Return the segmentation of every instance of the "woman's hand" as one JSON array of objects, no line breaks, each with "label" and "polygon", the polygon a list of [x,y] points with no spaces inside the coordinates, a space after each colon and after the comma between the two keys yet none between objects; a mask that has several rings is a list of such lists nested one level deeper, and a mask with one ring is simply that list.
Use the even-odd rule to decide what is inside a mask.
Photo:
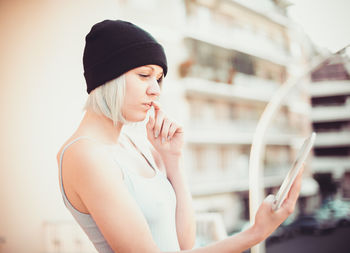
[{"label": "woman's hand", "polygon": [[152,106],[154,107],[154,117],[150,116],[148,122],[146,126],[148,139],[154,147],[163,158],[181,156],[184,142],[183,137],[184,133],[182,127],[169,118],[167,116],[160,108],[160,105],[155,102],[152,102]]},{"label": "woman's hand", "polygon": [[293,213],[300,191],[303,171],[304,171],[304,165],[295,180],[289,192],[287,197],[284,201],[281,207],[277,210],[273,212],[272,205],[274,199],[274,195],[269,195],[263,202],[260,206],[257,212],[255,219],[255,223],[253,226],[253,228],[262,240],[266,239],[270,235],[289,215]]}]

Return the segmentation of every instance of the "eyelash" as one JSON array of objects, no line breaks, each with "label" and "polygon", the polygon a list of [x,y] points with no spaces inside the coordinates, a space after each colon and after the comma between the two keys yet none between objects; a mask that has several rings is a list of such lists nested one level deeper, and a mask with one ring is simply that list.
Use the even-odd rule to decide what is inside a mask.
[{"label": "eyelash", "polygon": [[[138,75],[143,78],[147,78],[151,75],[146,75],[140,74]],[[161,76],[158,80],[157,78],[157,82],[160,84],[162,82],[163,76]]]}]

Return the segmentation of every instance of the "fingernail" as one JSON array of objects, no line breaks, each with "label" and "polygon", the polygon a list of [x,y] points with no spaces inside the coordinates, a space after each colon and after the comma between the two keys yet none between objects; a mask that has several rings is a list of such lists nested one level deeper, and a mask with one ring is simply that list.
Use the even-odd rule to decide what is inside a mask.
[{"label": "fingernail", "polygon": [[170,136],[168,136],[167,139],[167,141],[170,141]]},{"label": "fingernail", "polygon": [[165,141],[165,138],[163,136],[162,138],[162,143],[166,142]]},{"label": "fingernail", "polygon": [[155,132],[155,138],[157,138],[159,134],[159,132]]}]

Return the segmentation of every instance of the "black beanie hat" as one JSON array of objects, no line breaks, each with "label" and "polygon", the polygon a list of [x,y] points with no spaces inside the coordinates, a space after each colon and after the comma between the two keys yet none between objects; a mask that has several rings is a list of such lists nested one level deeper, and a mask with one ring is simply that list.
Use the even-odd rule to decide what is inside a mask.
[{"label": "black beanie hat", "polygon": [[152,64],[158,65],[163,68],[164,77],[167,72],[167,60],[162,46],[147,32],[132,23],[120,20],[105,20],[94,25],[85,38],[85,45],[83,57],[84,74],[87,85],[87,93],[89,93],[94,89],[132,69],[138,67],[145,65]]}]

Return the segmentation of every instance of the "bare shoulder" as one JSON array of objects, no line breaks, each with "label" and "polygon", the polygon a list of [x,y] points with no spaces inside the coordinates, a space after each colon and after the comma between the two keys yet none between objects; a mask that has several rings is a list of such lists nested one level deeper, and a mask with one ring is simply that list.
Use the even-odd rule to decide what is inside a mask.
[{"label": "bare shoulder", "polygon": [[[79,182],[79,178],[83,176],[92,178],[104,172],[104,171],[113,169],[116,177],[122,178],[122,174],[114,160],[110,149],[106,145],[100,144],[95,141],[91,140],[87,138],[82,138],[77,141],[71,144],[64,152],[62,162],[62,169],[64,166],[65,178],[66,183],[73,182]],[[62,147],[57,154],[57,159],[58,165],[60,162],[60,157],[62,153],[63,149],[71,140],[68,140]]]},{"label": "bare shoulder", "polygon": [[[88,140],[81,139],[70,146],[64,153],[64,164],[67,174],[72,173],[70,180],[71,186],[73,184],[80,201],[84,206],[86,211],[90,214],[114,252],[160,252],[152,238],[147,222],[140,208],[126,186],[123,182],[121,172],[110,153],[108,147],[96,145]],[[136,244],[135,242],[135,234],[139,236]]]}]

